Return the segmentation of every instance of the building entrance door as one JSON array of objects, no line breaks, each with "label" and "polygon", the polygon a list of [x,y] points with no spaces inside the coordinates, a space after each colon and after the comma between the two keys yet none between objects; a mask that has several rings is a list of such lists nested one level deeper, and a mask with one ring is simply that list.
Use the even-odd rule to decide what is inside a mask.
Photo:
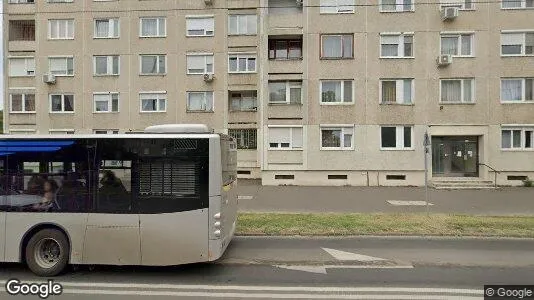
[{"label": "building entrance door", "polygon": [[478,177],[478,137],[474,136],[448,136],[440,137],[432,136],[432,160],[433,176],[438,177]]}]

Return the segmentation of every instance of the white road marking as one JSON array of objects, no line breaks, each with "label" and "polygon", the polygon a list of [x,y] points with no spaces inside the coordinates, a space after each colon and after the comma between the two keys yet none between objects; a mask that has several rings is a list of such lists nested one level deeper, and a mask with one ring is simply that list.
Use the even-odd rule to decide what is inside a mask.
[{"label": "white road marking", "polygon": [[336,265],[325,265],[324,267],[328,269],[414,269],[414,266],[410,265],[393,265],[389,266],[385,265],[344,265],[340,266]]},{"label": "white road marking", "polygon": [[242,196],[240,195],[236,198],[239,200],[251,200],[255,197],[252,196],[244,195]]},{"label": "white road marking", "polygon": [[301,265],[275,265],[275,267],[291,270],[301,271],[305,272],[323,274],[327,274],[326,268],[323,266],[319,266]]},{"label": "white road marking", "polygon": [[304,265],[273,265],[276,267],[284,269],[313,273],[322,274],[327,274],[327,270],[334,269],[413,269],[414,267],[410,265],[393,265],[389,266],[383,265],[322,265],[318,266]]},{"label": "white road marking", "polygon": [[[389,200],[385,202],[395,206],[424,206],[428,203],[425,201],[409,201],[393,200]],[[430,206],[432,206],[435,205],[429,202],[428,205]]]},{"label": "white road marking", "polygon": [[366,262],[377,261],[384,261],[388,259],[386,259],[375,257],[365,255],[354,253],[327,248],[321,248],[328,253],[336,259],[342,261],[362,261]]}]

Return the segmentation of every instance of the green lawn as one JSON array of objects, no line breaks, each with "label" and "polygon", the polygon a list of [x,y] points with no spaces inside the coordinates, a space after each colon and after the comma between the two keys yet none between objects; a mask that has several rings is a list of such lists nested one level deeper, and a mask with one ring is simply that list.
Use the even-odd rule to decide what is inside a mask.
[{"label": "green lawn", "polygon": [[433,214],[429,216],[425,214],[301,214],[275,213],[241,213],[238,218],[237,235],[280,235],[321,236],[366,235],[417,235],[450,236],[484,236],[507,237],[525,237],[534,238],[534,217],[475,216],[457,215]]}]

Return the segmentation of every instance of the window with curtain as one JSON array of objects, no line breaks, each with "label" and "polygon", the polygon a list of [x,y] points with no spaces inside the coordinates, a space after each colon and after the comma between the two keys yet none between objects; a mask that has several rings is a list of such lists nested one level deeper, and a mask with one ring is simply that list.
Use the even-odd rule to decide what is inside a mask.
[{"label": "window with curtain", "polygon": [[440,81],[441,87],[441,103],[474,103],[474,79],[444,79]]},{"label": "window with curtain", "polygon": [[162,37],[166,36],[166,17],[141,17],[140,20],[140,37]]},{"label": "window with curtain", "polygon": [[50,112],[54,113],[65,112],[74,112],[74,95],[68,94],[54,94],[50,95]]},{"label": "window with curtain", "polygon": [[213,112],[213,92],[187,92],[187,111],[196,111]]},{"label": "window with curtain", "polygon": [[109,56],[94,56],[94,75],[119,75],[119,56],[117,55],[113,55]]},{"label": "window with curtain", "polygon": [[229,73],[252,73],[256,72],[256,55],[236,54],[229,54]]},{"label": "window with curtain", "polygon": [[302,104],[302,81],[271,81],[268,83],[269,91],[269,103],[274,104]]},{"label": "window with curtain", "polygon": [[228,31],[230,35],[253,35],[257,34],[257,15],[237,14],[230,14],[228,17],[228,27],[229,25]]},{"label": "window with curtain", "polygon": [[140,111],[143,112],[165,112],[166,110],[166,93],[140,93],[141,108]]},{"label": "window with curtain", "polygon": [[507,9],[517,9],[534,8],[534,0],[502,0],[502,8]]},{"label": "window with curtain", "polygon": [[118,112],[119,110],[119,93],[113,93],[109,92],[111,93],[97,93],[93,94],[94,108],[94,112],[101,113]]},{"label": "window with curtain", "polygon": [[510,78],[506,79],[501,79],[501,100],[504,101],[517,102],[530,101],[534,101],[533,97],[534,83],[534,78]]},{"label": "window with curtain", "polygon": [[413,33],[408,33],[406,34],[381,34],[380,37],[381,50],[380,57],[413,57]]},{"label": "window with curtain", "polygon": [[331,58],[335,59],[352,58],[353,56],[353,35],[330,35],[326,34],[321,36],[321,58]]},{"label": "window with curtain", "polygon": [[58,76],[71,76],[74,74],[73,71],[73,57],[50,57],[49,60],[49,70],[51,74]]},{"label": "window with curtain", "polygon": [[302,59],[302,40],[294,39],[269,39],[269,59]]},{"label": "window with curtain", "polygon": [[321,103],[328,104],[353,103],[353,80],[321,80]]},{"label": "window with curtain", "polygon": [[187,74],[193,75],[198,74],[213,73],[213,54],[200,55],[194,54],[187,54]]},{"label": "window with curtain", "polygon": [[473,34],[441,34],[441,55],[466,56],[472,56],[472,46]]},{"label": "window with curtain", "polygon": [[507,32],[505,33],[501,33],[501,55],[506,56],[519,56],[534,55],[534,32]]},{"label": "window with curtain", "polygon": [[400,12],[413,11],[414,9],[413,4],[413,0],[380,0],[379,3],[380,11],[383,12]]},{"label": "window with curtain", "polygon": [[344,127],[325,126],[321,128],[321,150],[353,150],[353,143],[354,127]]},{"label": "window with curtain", "polygon": [[74,19],[50,19],[49,22],[49,39],[74,39]]},{"label": "window with curtain", "polygon": [[413,79],[384,79],[380,81],[381,104],[413,104]]},{"label": "window with curtain", "polygon": [[353,13],[355,10],[355,0],[321,0],[320,3],[320,13],[328,13],[332,14],[345,13]]},{"label": "window with curtain", "polygon": [[166,55],[140,55],[141,65],[141,74],[146,75],[160,75],[166,73]]},{"label": "window with curtain", "polygon": [[501,148],[509,150],[534,150],[534,127],[524,127],[526,128],[518,127],[512,127],[510,128],[502,128],[501,133]]},{"label": "window with curtain", "polygon": [[110,18],[108,19],[95,19],[95,28],[94,37],[97,38],[118,38],[119,36],[119,19],[117,18]]},{"label": "window with curtain", "polygon": [[257,109],[257,91],[231,91],[230,94],[230,111],[251,111]]},{"label": "window with curtain", "polygon": [[14,113],[21,112],[19,113],[27,112],[25,113],[31,112],[35,112],[35,94],[33,93],[11,93],[10,96],[10,112]]},{"label": "window with curtain", "polygon": [[197,17],[191,16],[186,19],[187,36],[214,36],[214,17]]}]

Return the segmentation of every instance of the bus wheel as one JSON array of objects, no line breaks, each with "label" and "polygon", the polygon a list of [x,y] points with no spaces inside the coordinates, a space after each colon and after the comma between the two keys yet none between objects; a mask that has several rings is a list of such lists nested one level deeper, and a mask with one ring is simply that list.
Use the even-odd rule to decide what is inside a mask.
[{"label": "bus wheel", "polygon": [[67,267],[69,252],[69,246],[66,236],[60,231],[56,229],[43,229],[32,236],[27,245],[25,251],[25,256],[27,264],[30,270],[38,276],[49,277],[55,276],[62,272]]}]

